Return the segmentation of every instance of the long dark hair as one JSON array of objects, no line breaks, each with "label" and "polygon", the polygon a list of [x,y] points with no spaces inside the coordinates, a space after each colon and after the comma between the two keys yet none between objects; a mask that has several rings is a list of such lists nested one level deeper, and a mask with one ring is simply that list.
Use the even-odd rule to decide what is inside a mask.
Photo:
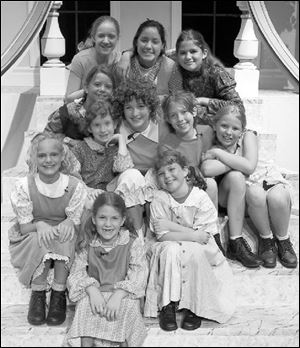
[{"label": "long dark hair", "polygon": [[[179,49],[181,42],[186,41],[190,41],[190,40],[203,51],[206,50],[207,54],[206,58],[204,59],[203,60],[201,65],[200,70],[201,75],[205,75],[209,67],[213,65],[217,65],[223,67],[225,67],[224,66],[219,59],[218,59],[212,54],[209,46],[201,33],[197,31],[192,29],[188,29],[181,32],[176,42],[176,54],[178,54]],[[180,65],[181,71],[185,71]]]},{"label": "long dark hair", "polygon": [[137,48],[137,42],[139,37],[144,29],[151,27],[152,27],[156,28],[159,34],[163,45],[160,55],[164,54],[165,53],[166,43],[166,39],[165,30],[162,24],[157,21],[151,19],[147,19],[145,22],[141,23],[134,37],[133,42],[133,56],[137,56],[138,55]]},{"label": "long dark hair", "polygon": [[129,230],[130,234],[134,237],[136,237],[137,233],[130,218],[128,217],[125,203],[123,198],[119,195],[113,192],[104,192],[100,194],[95,200],[91,211],[87,215],[82,224],[80,233],[81,237],[78,241],[77,249],[82,249],[94,239],[97,234],[96,227],[92,221],[92,217],[95,217],[98,211],[102,206],[106,205],[110,206],[114,208],[119,212],[122,217],[125,217],[125,221],[123,227]]}]

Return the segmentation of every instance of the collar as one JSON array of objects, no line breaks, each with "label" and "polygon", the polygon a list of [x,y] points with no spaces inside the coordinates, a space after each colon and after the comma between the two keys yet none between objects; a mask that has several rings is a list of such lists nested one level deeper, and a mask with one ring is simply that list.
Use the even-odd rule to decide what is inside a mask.
[{"label": "collar", "polygon": [[[137,132],[131,129],[126,121],[123,120],[120,127],[120,133],[124,135],[127,144],[133,141],[138,135],[142,135],[147,138],[157,143],[158,143],[158,124],[153,122],[151,119],[148,126],[144,131],[140,132]],[[130,135],[135,135],[131,137],[130,136]],[[130,137],[128,140],[128,136]]]},{"label": "collar", "polygon": [[[121,228],[120,230],[117,238],[113,244],[110,248],[113,248],[120,245],[127,245],[130,239],[129,231],[127,229]],[[97,235],[96,235],[94,239],[91,241],[89,245],[92,247],[99,247],[106,248],[108,247],[104,244],[103,243]]]},{"label": "collar", "polygon": [[100,154],[104,154],[105,152],[105,146],[100,144],[95,141],[90,137],[85,137],[87,138],[84,138],[85,143],[88,145],[91,150],[95,151]]}]

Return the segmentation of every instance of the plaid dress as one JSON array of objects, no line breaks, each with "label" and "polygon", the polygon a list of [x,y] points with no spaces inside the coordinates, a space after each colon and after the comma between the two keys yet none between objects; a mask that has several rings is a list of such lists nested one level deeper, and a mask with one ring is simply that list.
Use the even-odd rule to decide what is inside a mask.
[{"label": "plaid dress", "polygon": [[[129,346],[141,346],[146,336],[146,330],[140,310],[140,303],[139,298],[144,296],[148,271],[145,255],[141,241],[137,238],[132,241],[128,230],[121,229],[119,236],[113,247],[108,253],[113,253],[112,257],[118,261],[114,264],[109,264],[109,272],[104,269],[101,257],[96,258],[98,251],[104,249],[99,239],[95,239],[87,248],[82,250],[75,258],[68,281],[69,296],[72,301],[77,302],[75,314],[71,327],[67,334],[67,341],[70,346],[80,346],[80,337],[91,337],[98,340],[105,340],[111,346],[118,345],[126,340]],[[122,300],[119,312],[119,318],[114,321],[108,321],[105,317],[101,317],[92,313],[88,294],[86,292],[86,288],[91,285],[98,286],[106,301],[107,301],[115,289],[121,289],[125,290],[130,294]],[[120,274],[119,270],[124,264],[128,265],[125,277],[118,280],[116,274]],[[90,273],[88,259],[92,265],[99,265],[99,272],[93,272],[94,277],[89,275]],[[101,266],[104,270],[101,274]]]}]

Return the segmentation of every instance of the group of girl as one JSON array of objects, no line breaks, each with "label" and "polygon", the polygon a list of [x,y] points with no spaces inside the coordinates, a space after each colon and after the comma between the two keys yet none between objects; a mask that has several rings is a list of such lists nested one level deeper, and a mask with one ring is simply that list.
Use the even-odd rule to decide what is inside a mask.
[{"label": "group of girl", "polygon": [[[17,183],[11,199],[18,221],[9,231],[12,264],[19,269],[19,281],[32,289],[27,320],[31,325],[60,325],[66,319],[66,288],[71,301],[76,302],[75,316],[67,335],[69,345],[90,346],[140,346],[146,335],[139,299],[144,297],[143,316],[156,317],[158,310],[160,327],[168,331],[177,330],[176,310],[184,310],[182,329],[196,330],[204,318],[222,323],[229,320],[236,308],[231,270],[225,257],[240,261],[246,267],[276,267],[276,255],[285,267],[296,268],[297,259],[288,234],[291,201],[287,183],[273,165],[258,158],[257,134],[246,129],[245,109],[235,87],[235,82],[219,61],[214,58],[201,34],[193,30],[183,31],[177,39],[175,56],[167,57],[165,31],[160,22],[148,20],[141,24],[133,40],[133,48],[121,56],[115,49],[120,33],[119,23],[112,17],[102,16],[93,23],[89,37],[71,63],[65,104],[50,116],[45,131],[34,138],[29,151],[29,175]],[[241,233],[246,209],[259,233],[258,256],[252,252]],[[226,253],[221,242],[218,215],[218,207],[227,208],[229,223],[229,243]],[[54,271],[49,309],[46,316],[46,292],[49,288],[49,272],[53,267]],[[70,174],[75,155],[81,180]]]}]

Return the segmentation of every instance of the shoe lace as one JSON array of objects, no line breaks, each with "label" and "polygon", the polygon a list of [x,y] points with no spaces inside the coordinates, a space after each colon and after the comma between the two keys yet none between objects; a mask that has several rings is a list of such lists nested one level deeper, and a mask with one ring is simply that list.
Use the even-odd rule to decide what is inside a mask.
[{"label": "shoe lace", "polygon": [[286,252],[287,251],[293,254],[295,253],[291,242],[290,239],[288,239],[280,241],[280,245],[282,249],[283,252]]},{"label": "shoe lace", "polygon": [[255,256],[253,253],[249,244],[243,237],[242,239],[242,244],[249,255],[254,256]]},{"label": "shoe lace", "polygon": [[35,294],[35,295],[32,300],[33,306],[39,306],[44,304],[45,300],[45,294],[41,293],[43,294]]},{"label": "shoe lace", "polygon": [[57,293],[56,295],[55,293],[55,297],[54,295],[51,300],[51,305],[52,303],[53,308],[56,308],[56,306],[60,308],[64,306],[65,302],[65,296],[62,292],[62,295],[61,293]]},{"label": "shoe lace", "polygon": [[268,238],[261,238],[261,240],[262,246],[264,250],[275,250],[275,244],[273,240],[274,239]]}]

